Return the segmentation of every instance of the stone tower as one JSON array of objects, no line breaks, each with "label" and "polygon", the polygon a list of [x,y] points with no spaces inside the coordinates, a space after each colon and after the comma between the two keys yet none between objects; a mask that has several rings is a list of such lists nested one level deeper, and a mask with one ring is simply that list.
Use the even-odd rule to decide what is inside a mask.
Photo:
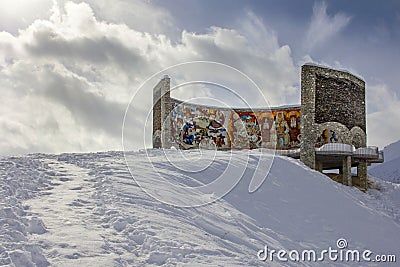
[{"label": "stone tower", "polygon": [[[362,187],[366,187],[366,181],[367,175],[366,171],[367,161],[352,150],[366,148],[366,142],[365,84],[364,81],[346,71],[341,71],[314,65],[308,64],[302,66],[301,77],[301,106],[302,122],[301,127],[302,139],[300,157],[301,161],[311,168],[321,171],[323,170],[338,169],[344,184],[352,185],[351,168],[357,166],[357,173]],[[334,143],[324,147],[326,149],[318,149],[319,143],[322,139],[322,143]]]},{"label": "stone tower", "polygon": [[153,148],[170,148],[170,115],[172,108],[170,93],[170,79],[168,75],[165,75],[160,81],[153,89],[153,136],[152,140],[153,144]]}]

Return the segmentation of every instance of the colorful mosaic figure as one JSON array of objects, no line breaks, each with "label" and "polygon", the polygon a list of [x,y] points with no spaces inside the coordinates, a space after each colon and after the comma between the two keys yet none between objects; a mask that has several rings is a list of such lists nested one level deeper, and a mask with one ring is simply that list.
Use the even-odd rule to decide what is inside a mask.
[{"label": "colorful mosaic figure", "polygon": [[301,121],[300,112],[298,111],[293,111],[295,110],[287,112],[288,123],[289,127],[289,133],[290,139],[289,148],[293,148],[300,147],[300,125]]},{"label": "colorful mosaic figure", "polygon": [[262,141],[261,130],[256,117],[253,112],[242,112],[232,112],[231,123],[232,130],[233,134],[233,138],[232,145],[235,148],[248,148],[252,149],[256,148],[261,147]]},{"label": "colorful mosaic figure", "polygon": [[322,131],[321,135],[317,138],[315,146],[318,147],[320,147],[325,144],[330,143],[335,143],[339,141],[339,139],[337,136],[335,131],[327,128]]},{"label": "colorful mosaic figure", "polygon": [[274,119],[272,112],[259,112],[255,113],[260,126],[261,136],[262,141],[261,146],[267,148],[274,149],[276,146],[276,133]]},{"label": "colorful mosaic figure", "polygon": [[[300,145],[300,122],[301,124],[300,110],[296,109],[291,110],[265,111],[240,111],[224,110],[202,107],[180,103],[173,103],[171,122],[171,137],[176,144],[184,144],[188,146],[193,146],[202,145],[210,147],[216,146],[225,148],[248,149],[263,147],[274,149],[287,149],[298,148]],[[210,132],[215,138],[200,138],[198,132],[202,132],[201,136],[206,136],[205,130],[200,130],[207,128],[211,121],[218,123],[224,128],[227,136],[227,143],[220,142],[224,139],[215,137],[215,133]],[[181,140],[184,132],[185,140]],[[185,131],[181,132],[186,124]],[[195,132],[190,132],[193,127]],[[197,144],[197,139],[201,139],[198,143]]]},{"label": "colorful mosaic figure", "polygon": [[290,141],[289,130],[289,126],[287,122],[284,117],[284,113],[281,111],[277,113],[275,123],[276,132],[277,136],[277,148],[283,149],[288,147]]},{"label": "colorful mosaic figure", "polygon": [[186,122],[182,128],[180,134],[180,146],[185,149],[196,148],[200,147],[210,149],[215,149],[213,148],[222,149],[229,148],[228,135],[226,130],[221,123],[213,119],[205,117],[198,117],[190,121]]}]

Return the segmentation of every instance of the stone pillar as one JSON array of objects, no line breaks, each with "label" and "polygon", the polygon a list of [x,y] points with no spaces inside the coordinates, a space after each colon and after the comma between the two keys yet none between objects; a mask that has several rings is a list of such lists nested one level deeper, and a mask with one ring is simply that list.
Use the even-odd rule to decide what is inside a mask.
[{"label": "stone pillar", "polygon": [[316,77],[315,72],[312,66],[307,65],[303,65],[301,75],[301,133],[302,139],[300,151],[300,160],[306,165],[315,170],[315,142],[316,138],[315,133],[315,125],[314,121],[315,117],[315,85]]},{"label": "stone pillar", "polygon": [[315,169],[320,172],[323,172],[323,165],[321,161],[316,161],[315,165]]},{"label": "stone pillar", "polygon": [[342,161],[342,183],[345,185],[352,186],[351,166],[351,156],[345,156]]},{"label": "stone pillar", "polygon": [[367,166],[367,162],[365,161],[360,161],[357,167],[357,175],[360,181],[360,187],[366,190],[367,190],[368,184]]},{"label": "stone pillar", "polygon": [[172,110],[172,104],[170,98],[170,79],[166,74],[163,79],[153,88],[153,148],[170,148],[171,144],[170,139],[170,114]]}]

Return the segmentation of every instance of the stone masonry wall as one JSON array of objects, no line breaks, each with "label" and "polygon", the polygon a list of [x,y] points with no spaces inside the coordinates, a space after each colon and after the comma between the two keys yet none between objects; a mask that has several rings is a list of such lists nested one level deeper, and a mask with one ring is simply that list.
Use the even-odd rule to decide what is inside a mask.
[{"label": "stone masonry wall", "polygon": [[315,117],[315,101],[316,79],[315,70],[312,66],[304,65],[301,71],[301,106],[302,122],[301,126],[302,140],[300,151],[300,160],[305,164],[311,168],[315,170],[315,152],[314,147],[315,141],[318,135],[314,125]]},{"label": "stone masonry wall", "polygon": [[315,123],[338,122],[344,125],[349,129],[358,126],[365,131],[366,130],[365,113],[365,92],[363,84],[352,81],[353,79],[346,78],[339,75],[333,75],[333,77],[327,77],[324,75],[318,74],[316,75],[315,106],[316,107],[315,114]]},{"label": "stone masonry wall", "polygon": [[171,146],[169,142],[170,138],[169,119],[169,115],[171,111],[170,104],[170,79],[168,76],[164,76],[164,78],[154,87],[153,92],[153,135],[152,142],[154,148],[167,148]]},{"label": "stone masonry wall", "polygon": [[365,82],[357,77],[345,71],[340,71],[314,65],[302,65],[301,86],[302,140],[300,158],[304,163],[310,167],[315,169],[315,147],[318,146],[318,142],[325,138],[334,142],[341,142],[354,145],[356,147],[366,146],[366,131],[365,98]]}]

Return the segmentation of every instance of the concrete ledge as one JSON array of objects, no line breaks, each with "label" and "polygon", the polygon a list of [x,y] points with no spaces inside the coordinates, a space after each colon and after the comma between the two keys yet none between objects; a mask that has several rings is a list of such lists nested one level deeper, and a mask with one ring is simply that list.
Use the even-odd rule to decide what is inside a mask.
[{"label": "concrete ledge", "polygon": [[379,153],[378,148],[374,146],[369,146],[371,147],[365,147],[356,149],[353,154],[353,157],[359,159],[367,159],[365,160],[372,159],[378,159],[379,157]]},{"label": "concrete ledge", "polygon": [[354,148],[352,145],[340,143],[329,143],[324,145],[319,148],[315,148],[315,151],[317,155],[337,155],[352,156],[353,154]]}]

